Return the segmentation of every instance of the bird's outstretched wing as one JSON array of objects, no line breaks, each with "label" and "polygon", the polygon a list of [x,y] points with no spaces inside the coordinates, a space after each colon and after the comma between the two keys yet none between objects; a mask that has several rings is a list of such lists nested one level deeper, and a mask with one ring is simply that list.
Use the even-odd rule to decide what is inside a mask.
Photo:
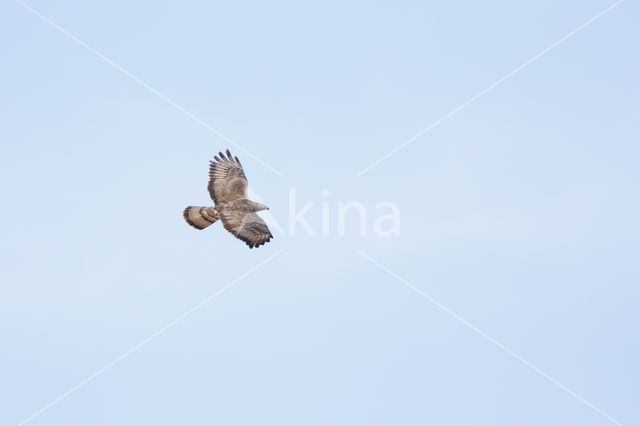
[{"label": "bird's outstretched wing", "polygon": [[266,224],[256,213],[250,212],[244,212],[236,210],[222,211],[221,218],[224,228],[237,238],[245,242],[251,248],[260,246],[271,240],[273,236]]},{"label": "bird's outstretched wing", "polygon": [[221,151],[218,156],[214,157],[215,161],[210,161],[208,190],[211,197],[216,204],[221,203],[225,203],[239,199],[247,198],[247,180],[241,164],[237,157],[233,157],[228,149],[226,151],[227,157]]}]

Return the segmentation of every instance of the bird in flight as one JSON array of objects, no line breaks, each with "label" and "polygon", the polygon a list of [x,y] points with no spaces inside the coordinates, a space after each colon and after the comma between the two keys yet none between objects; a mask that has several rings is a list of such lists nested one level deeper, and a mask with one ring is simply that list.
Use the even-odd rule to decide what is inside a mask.
[{"label": "bird in flight", "polygon": [[208,191],[214,202],[214,207],[203,207],[189,206],[184,209],[183,216],[186,222],[191,226],[200,230],[209,226],[220,219],[225,229],[239,239],[243,241],[251,248],[260,246],[271,240],[273,236],[266,224],[255,212],[269,209],[265,205],[248,199],[246,190],[248,182],[241,164],[237,156],[233,157],[227,148],[225,156],[221,151],[218,156],[214,156],[215,161],[210,161]]}]

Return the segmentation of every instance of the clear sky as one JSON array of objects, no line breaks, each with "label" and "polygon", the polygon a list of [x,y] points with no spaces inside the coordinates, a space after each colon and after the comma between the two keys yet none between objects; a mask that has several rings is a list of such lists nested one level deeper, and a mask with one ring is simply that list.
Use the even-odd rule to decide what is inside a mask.
[{"label": "clear sky", "polygon": [[[439,2],[305,2],[27,1],[30,6],[187,111],[191,117],[13,0],[0,2],[0,193],[0,424],[63,425],[597,425],[640,424],[639,248],[640,62],[638,55],[640,4],[627,0],[361,176],[357,174],[614,3],[605,0],[515,2],[506,0]],[[208,159],[227,147],[243,161],[250,184],[281,228],[269,244],[251,251],[216,224],[203,232],[189,228],[180,216],[184,206],[209,204],[206,188]],[[306,219],[320,234],[322,202],[330,215],[327,235],[308,236],[302,227],[293,236],[288,229],[291,187],[295,189],[297,208],[313,202]],[[382,201],[394,202],[400,212],[400,235],[383,237],[372,232]],[[367,208],[367,236],[360,236],[356,210],[348,212],[344,237],[337,233],[337,204],[356,201]],[[281,174],[277,174],[202,124],[215,129]],[[388,269],[394,276],[358,253],[358,249]],[[41,409],[74,388],[72,392],[40,413]]]}]

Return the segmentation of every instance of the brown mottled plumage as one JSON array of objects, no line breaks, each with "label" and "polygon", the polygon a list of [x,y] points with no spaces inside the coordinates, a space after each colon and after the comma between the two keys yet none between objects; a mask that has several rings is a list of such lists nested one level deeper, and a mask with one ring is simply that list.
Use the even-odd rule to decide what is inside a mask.
[{"label": "brown mottled plumage", "polygon": [[221,152],[214,157],[215,161],[210,161],[208,191],[214,202],[214,207],[199,207],[189,206],[184,209],[183,216],[186,222],[191,226],[197,229],[203,229],[220,219],[225,229],[239,239],[245,242],[250,248],[257,247],[270,241],[273,236],[265,223],[255,212],[268,209],[264,204],[257,203],[247,199],[247,180],[240,162],[238,158],[231,155],[230,151],[226,149],[226,156]]}]

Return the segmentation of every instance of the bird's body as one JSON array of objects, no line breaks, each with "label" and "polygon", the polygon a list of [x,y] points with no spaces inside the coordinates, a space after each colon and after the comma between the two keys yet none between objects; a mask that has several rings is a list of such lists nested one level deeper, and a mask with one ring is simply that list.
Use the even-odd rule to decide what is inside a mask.
[{"label": "bird's body", "polygon": [[248,183],[241,164],[237,157],[232,157],[228,149],[225,156],[221,151],[210,164],[208,190],[214,202],[214,207],[200,207],[188,206],[183,212],[183,217],[188,224],[197,229],[203,229],[221,219],[225,229],[246,243],[251,248],[266,244],[273,236],[265,223],[255,212],[268,209],[264,204],[252,201],[247,198],[246,189]]}]

